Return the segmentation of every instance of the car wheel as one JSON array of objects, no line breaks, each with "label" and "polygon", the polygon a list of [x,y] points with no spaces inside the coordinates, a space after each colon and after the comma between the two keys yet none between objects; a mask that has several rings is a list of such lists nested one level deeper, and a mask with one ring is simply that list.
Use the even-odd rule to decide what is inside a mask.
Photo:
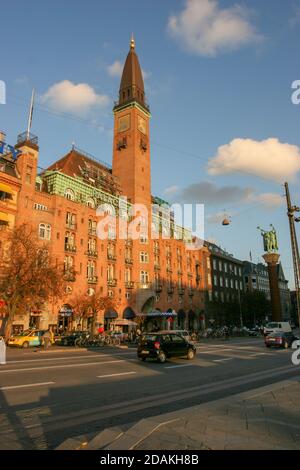
[{"label": "car wheel", "polygon": [[166,362],[166,356],[164,352],[162,351],[161,351],[158,356],[157,360],[159,361],[157,362],[164,363]]},{"label": "car wheel", "polygon": [[194,350],[190,348],[188,351],[187,355],[187,359],[189,360],[193,360],[195,356],[195,354]]},{"label": "car wheel", "polygon": [[25,341],[22,345],[22,348],[26,348],[25,349],[29,347],[29,342]]},{"label": "car wheel", "polygon": [[68,346],[68,340],[64,340],[63,343],[64,346]]}]

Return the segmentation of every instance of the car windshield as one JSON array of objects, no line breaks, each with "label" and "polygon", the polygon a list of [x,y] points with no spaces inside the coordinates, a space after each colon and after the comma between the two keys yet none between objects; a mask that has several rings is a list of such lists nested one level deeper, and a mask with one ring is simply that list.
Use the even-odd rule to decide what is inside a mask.
[{"label": "car windshield", "polygon": [[145,335],[142,337],[142,341],[144,342],[148,341],[152,341],[155,342],[157,338],[157,335],[152,335],[148,334],[150,335]]},{"label": "car windshield", "polygon": [[278,323],[269,323],[267,326],[267,328],[277,328],[278,327]]},{"label": "car windshield", "polygon": [[22,336],[28,336],[31,332],[32,334],[32,330],[26,330],[24,331],[18,335]]},{"label": "car windshield", "polygon": [[276,332],[278,333],[273,333],[269,336],[272,337],[280,337],[284,336],[284,333],[280,332]]}]

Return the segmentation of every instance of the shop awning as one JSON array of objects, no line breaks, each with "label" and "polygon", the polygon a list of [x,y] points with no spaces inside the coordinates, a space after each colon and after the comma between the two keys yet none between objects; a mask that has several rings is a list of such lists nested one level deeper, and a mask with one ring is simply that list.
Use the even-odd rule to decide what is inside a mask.
[{"label": "shop awning", "polygon": [[0,220],[5,221],[3,222],[7,222],[9,221],[8,216],[8,214],[0,211]]},{"label": "shop awning", "polygon": [[111,323],[112,325],[121,326],[137,326],[137,323],[133,321],[124,319],[119,319],[121,320],[116,320]]},{"label": "shop awning", "polygon": [[164,317],[168,318],[169,317],[173,317],[177,316],[177,313],[174,311],[170,312],[166,312],[154,311],[152,312],[136,314],[137,317]]},{"label": "shop awning", "polygon": [[130,320],[134,318],[135,316],[135,312],[129,307],[127,307],[124,312],[123,315],[124,319]]},{"label": "shop awning", "polygon": [[112,310],[107,310],[105,313],[104,318],[107,319],[113,319],[118,317],[118,315],[116,311]]},{"label": "shop awning", "polygon": [[9,186],[5,184],[0,182],[0,191],[10,194],[13,194],[13,191]]}]

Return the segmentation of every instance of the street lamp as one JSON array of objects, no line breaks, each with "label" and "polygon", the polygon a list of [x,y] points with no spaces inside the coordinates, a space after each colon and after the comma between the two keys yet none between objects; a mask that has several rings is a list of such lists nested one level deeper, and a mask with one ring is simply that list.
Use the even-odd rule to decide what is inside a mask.
[{"label": "street lamp", "polygon": [[[243,321],[242,308],[241,303],[240,288],[240,284],[238,284],[238,299],[239,303],[240,319],[240,323],[242,329],[243,327]],[[230,269],[230,274],[234,276],[235,276],[235,273],[233,269]]]}]

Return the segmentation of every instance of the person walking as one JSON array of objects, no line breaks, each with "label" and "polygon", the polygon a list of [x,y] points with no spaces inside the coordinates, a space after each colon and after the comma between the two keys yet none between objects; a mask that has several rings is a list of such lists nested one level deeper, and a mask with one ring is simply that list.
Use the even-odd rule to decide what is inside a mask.
[{"label": "person walking", "polygon": [[49,348],[51,341],[51,335],[49,330],[47,330],[43,335],[42,339],[43,337],[44,350],[47,350]]},{"label": "person walking", "polygon": [[5,365],[6,363],[6,346],[4,338],[1,335],[0,338],[0,365]]}]

